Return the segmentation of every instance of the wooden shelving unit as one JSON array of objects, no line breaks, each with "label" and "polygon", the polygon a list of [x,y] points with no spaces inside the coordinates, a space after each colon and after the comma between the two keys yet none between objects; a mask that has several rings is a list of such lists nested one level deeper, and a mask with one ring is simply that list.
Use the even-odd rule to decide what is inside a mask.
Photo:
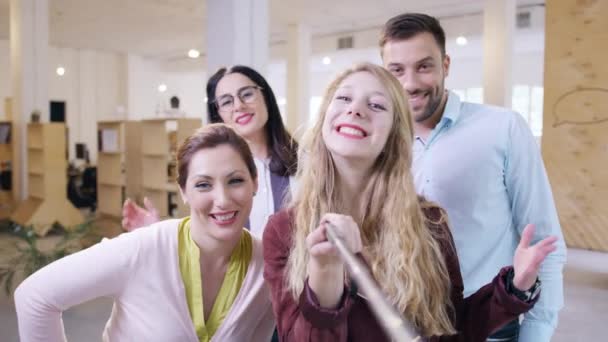
[{"label": "wooden shelving unit", "polygon": [[141,132],[141,121],[100,121],[97,128],[98,138],[97,181],[98,214],[120,219],[122,215],[122,204],[127,197],[136,201],[140,200],[142,167],[141,148],[142,139]]},{"label": "wooden shelving unit", "polygon": [[28,171],[26,177],[29,196],[27,200],[21,202],[12,216],[12,220],[22,225],[32,225],[37,234],[45,235],[55,222],[68,229],[84,221],[80,212],[67,200],[67,167],[66,144],[66,126],[62,123],[35,123],[27,125],[27,151],[26,156],[28,164]]},{"label": "wooden shelving unit", "polygon": [[14,203],[12,191],[12,187],[8,189],[3,188],[3,182],[12,183],[12,179],[4,179],[9,175],[8,171],[13,169],[12,144],[12,123],[9,121],[0,121],[0,178],[0,203],[0,219],[8,218],[13,209]]},{"label": "wooden shelving unit", "polygon": [[[141,176],[142,182],[142,195],[148,197],[158,209],[161,217],[182,217],[189,215],[189,209],[181,200],[176,179],[177,168],[175,164],[177,147],[197,129],[201,127],[202,123],[200,119],[191,119],[181,118],[179,119],[154,119],[142,121],[142,172]],[[170,210],[171,206],[176,206],[176,210]]]}]

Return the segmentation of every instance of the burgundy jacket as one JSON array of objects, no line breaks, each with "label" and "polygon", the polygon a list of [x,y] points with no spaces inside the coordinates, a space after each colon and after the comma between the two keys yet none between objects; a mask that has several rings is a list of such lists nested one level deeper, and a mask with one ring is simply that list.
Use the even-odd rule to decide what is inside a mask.
[{"label": "burgundy jacket", "polygon": [[[345,285],[344,295],[337,309],[327,309],[321,308],[315,295],[306,282],[304,290],[296,302],[285,285],[284,274],[291,246],[293,216],[288,210],[282,210],[270,218],[263,236],[264,261],[264,276],[271,289],[271,298],[280,341],[389,341],[365,300]],[[455,311],[453,323],[458,335],[431,337],[427,341],[485,341],[490,334],[505,324],[515,319],[521,314],[531,309],[534,303],[526,303],[506,292],[503,277],[510,267],[503,268],[490,284],[486,285],[467,298],[463,298],[463,284],[457,256],[451,234],[447,225],[428,225],[433,230],[443,251],[451,283],[451,298]],[[439,218],[440,212],[438,208],[424,210],[424,214],[431,218]]]}]

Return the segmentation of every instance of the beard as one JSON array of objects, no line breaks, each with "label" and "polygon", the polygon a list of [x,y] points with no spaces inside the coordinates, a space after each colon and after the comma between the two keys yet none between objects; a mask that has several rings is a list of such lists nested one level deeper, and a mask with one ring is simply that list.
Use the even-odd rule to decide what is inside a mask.
[{"label": "beard", "polygon": [[440,106],[443,98],[444,92],[444,84],[443,82],[431,90],[429,94],[429,98],[428,102],[425,107],[419,115],[414,115],[414,120],[419,123],[427,120],[433,116],[436,113]]}]

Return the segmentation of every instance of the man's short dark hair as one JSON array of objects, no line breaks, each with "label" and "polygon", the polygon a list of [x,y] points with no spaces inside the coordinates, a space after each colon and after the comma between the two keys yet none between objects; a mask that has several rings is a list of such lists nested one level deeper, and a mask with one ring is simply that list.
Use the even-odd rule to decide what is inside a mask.
[{"label": "man's short dark hair", "polygon": [[405,13],[396,16],[388,20],[383,27],[379,43],[381,49],[390,41],[406,40],[418,34],[427,32],[433,35],[443,55],[446,53],[445,44],[445,33],[438,20],[434,17],[420,13]]}]

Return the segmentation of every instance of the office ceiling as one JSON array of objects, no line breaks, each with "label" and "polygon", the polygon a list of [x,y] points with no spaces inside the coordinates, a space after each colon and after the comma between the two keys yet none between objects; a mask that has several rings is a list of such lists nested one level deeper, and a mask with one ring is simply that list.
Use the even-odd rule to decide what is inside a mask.
[{"label": "office ceiling", "polygon": [[[50,43],[55,46],[135,53],[147,57],[162,60],[183,56],[190,48],[196,48],[204,52],[205,32],[206,1],[202,0],[49,0],[50,15],[49,24],[50,28],[49,35]],[[482,12],[485,0],[329,0],[268,0],[270,8],[270,36],[271,44],[286,40],[288,24],[300,22],[309,25],[314,35],[319,36],[367,29],[380,26],[391,16],[406,11],[419,11],[442,17],[453,17]],[[9,39],[9,0],[0,0],[0,39]],[[518,0],[518,5],[544,4],[544,0]]]}]

